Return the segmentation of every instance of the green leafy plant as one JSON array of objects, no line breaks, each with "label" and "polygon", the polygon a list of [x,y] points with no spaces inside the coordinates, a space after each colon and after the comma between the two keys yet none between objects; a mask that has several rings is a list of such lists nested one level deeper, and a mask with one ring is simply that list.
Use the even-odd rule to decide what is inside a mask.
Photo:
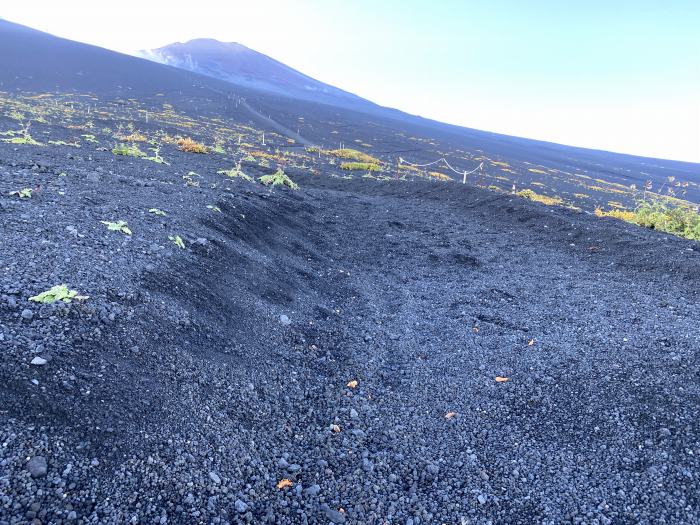
[{"label": "green leafy plant", "polygon": [[157,208],[152,208],[147,211],[150,213],[160,216],[165,216],[167,215],[166,212]]},{"label": "green leafy plant", "polygon": [[634,212],[633,222],[641,226],[661,231],[689,239],[700,241],[700,213],[697,208],[683,205],[673,206],[659,199],[647,199],[640,202]]},{"label": "green leafy plant", "polygon": [[152,154],[154,155],[145,157],[145,160],[147,160],[155,162],[161,164],[170,165],[160,154],[160,146],[158,146],[154,148],[148,148],[154,153]]},{"label": "green leafy plant", "polygon": [[299,186],[295,183],[286,175],[282,169],[278,169],[275,174],[262,176],[259,179],[261,183],[267,186],[275,187],[280,185],[288,187],[293,190],[298,190]]},{"label": "green leafy plant", "polygon": [[213,153],[221,154],[225,154],[226,152],[221,142],[216,142],[215,145],[210,148]]},{"label": "green leafy plant", "polygon": [[125,221],[119,220],[121,221],[113,222],[105,221],[101,221],[102,224],[106,225],[109,231],[115,231],[120,232],[126,235],[132,235],[132,230],[128,227],[128,223]]},{"label": "green leafy plant", "polygon": [[33,191],[32,189],[28,188],[23,188],[22,190],[18,190],[10,192],[10,196],[16,196],[23,199],[28,199],[32,197]]},{"label": "green leafy plant", "polygon": [[112,150],[112,154],[119,155],[137,157],[145,157],[147,154],[141,151],[137,144],[119,144],[115,146]]},{"label": "green leafy plant", "polygon": [[221,213],[222,212],[220,208],[217,206],[209,204],[209,205],[205,206],[209,209],[217,213]]},{"label": "green leafy plant", "polygon": [[169,240],[171,240],[177,247],[181,249],[185,249],[186,247],[182,238],[178,235],[173,235],[175,236],[169,236]]},{"label": "green leafy plant", "polygon": [[234,167],[229,170],[220,170],[216,173],[225,175],[232,178],[240,178],[250,182],[254,182],[254,180],[251,176],[247,175],[242,171],[241,167],[241,163],[239,162]]},{"label": "green leafy plant", "polygon": [[64,284],[58,285],[35,296],[30,297],[29,300],[40,303],[48,304],[52,304],[58,301],[69,303],[74,299],[77,300],[84,300],[88,298],[87,296],[80,296],[76,290],[71,290]]},{"label": "green leafy plant", "polygon": [[27,122],[24,128],[14,131],[6,132],[2,134],[8,135],[12,138],[2,139],[2,142],[13,144],[38,145],[42,145],[31,136],[29,129],[31,122]]},{"label": "green leafy plant", "polygon": [[84,134],[80,136],[87,142],[95,143],[99,143],[99,142],[93,134]]}]

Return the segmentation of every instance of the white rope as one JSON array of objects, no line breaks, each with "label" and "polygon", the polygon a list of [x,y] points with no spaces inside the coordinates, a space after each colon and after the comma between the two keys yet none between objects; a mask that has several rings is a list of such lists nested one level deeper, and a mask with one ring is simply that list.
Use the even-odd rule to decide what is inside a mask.
[{"label": "white rope", "polygon": [[425,164],[415,164],[407,161],[401,157],[399,157],[399,164],[406,164],[415,167],[426,167],[434,165],[442,162],[453,172],[458,174],[463,175],[463,184],[466,183],[466,176],[475,172],[483,167],[483,161],[475,168],[469,172],[465,171],[460,171],[451,166],[448,161],[444,158],[439,159],[435,161]]}]

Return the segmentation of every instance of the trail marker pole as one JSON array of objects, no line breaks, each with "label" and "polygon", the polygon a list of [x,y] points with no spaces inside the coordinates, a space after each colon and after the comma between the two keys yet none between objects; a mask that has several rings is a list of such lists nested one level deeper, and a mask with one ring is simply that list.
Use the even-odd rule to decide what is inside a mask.
[{"label": "trail marker pole", "polygon": [[467,173],[468,172],[464,171],[463,176],[463,184],[466,184],[466,181]]},{"label": "trail marker pole", "polygon": [[265,143],[265,134],[263,131],[262,136],[262,144],[263,146],[267,145]]}]

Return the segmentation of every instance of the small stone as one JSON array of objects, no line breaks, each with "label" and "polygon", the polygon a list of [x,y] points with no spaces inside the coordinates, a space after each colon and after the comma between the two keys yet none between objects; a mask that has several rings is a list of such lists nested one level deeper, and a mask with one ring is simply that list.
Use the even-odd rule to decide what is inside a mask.
[{"label": "small stone", "polygon": [[319,494],[320,490],[320,486],[318,484],[314,484],[310,486],[305,490],[306,495],[311,496],[315,496]]},{"label": "small stone", "polygon": [[40,356],[37,356],[32,359],[31,364],[37,366],[41,366],[45,365],[48,361]]},{"label": "small stone", "polygon": [[217,473],[213,472],[209,472],[209,478],[216,484],[220,484],[221,482],[221,480]]},{"label": "small stone", "polygon": [[662,427],[659,431],[659,435],[662,437],[667,437],[671,436],[671,432],[668,428]]},{"label": "small stone", "polygon": [[487,499],[483,494],[479,494],[477,498],[479,503],[483,505],[484,504],[486,503]]},{"label": "small stone", "polygon": [[323,504],[321,508],[328,519],[333,523],[337,524],[341,524],[345,523],[346,519],[344,515],[338,511],[330,508],[327,504]]},{"label": "small stone", "polygon": [[72,521],[77,519],[77,514],[75,511],[71,511],[68,515],[67,517],[68,521]]},{"label": "small stone", "polygon": [[32,319],[34,314],[32,310],[30,309],[24,309],[21,313],[21,315],[22,319],[29,320],[31,320]]},{"label": "small stone", "polygon": [[290,319],[287,315],[283,314],[279,316],[279,320],[281,324],[285,326],[289,326],[291,324],[291,320]]},{"label": "small stone", "polygon": [[235,510],[240,513],[244,513],[248,510],[248,505],[240,499],[237,499],[234,504]]},{"label": "small stone", "polygon": [[350,417],[354,419],[359,417],[359,415],[357,411],[353,408],[351,408],[350,413]]},{"label": "small stone", "polygon": [[45,476],[47,472],[47,461],[45,457],[41,456],[34,456],[27,462],[26,467],[33,479],[34,478],[39,478]]}]

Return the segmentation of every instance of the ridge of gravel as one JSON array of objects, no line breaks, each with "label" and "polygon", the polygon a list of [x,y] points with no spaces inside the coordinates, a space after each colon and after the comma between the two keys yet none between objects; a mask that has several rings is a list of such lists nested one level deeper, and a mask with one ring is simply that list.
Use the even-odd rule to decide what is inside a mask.
[{"label": "ridge of gravel", "polygon": [[[0,165],[0,212],[3,246],[0,256],[0,523],[633,523],[690,523],[700,521],[698,411],[700,256],[698,244],[563,210],[553,209],[455,184],[348,181],[295,174],[301,192],[273,191],[235,181],[222,188],[209,159],[181,154],[172,167],[115,157],[106,152],[58,158],[0,144],[1,157],[14,159]],[[44,307],[29,302],[28,297],[62,282],[91,297],[83,302]],[[32,199],[17,200],[6,195],[29,181],[40,189]],[[100,221],[128,220],[133,236],[108,231]],[[182,170],[200,172],[200,187],[183,186]],[[180,234],[188,247],[181,251],[167,237]],[[164,218],[148,212],[153,206],[168,212]]]}]

